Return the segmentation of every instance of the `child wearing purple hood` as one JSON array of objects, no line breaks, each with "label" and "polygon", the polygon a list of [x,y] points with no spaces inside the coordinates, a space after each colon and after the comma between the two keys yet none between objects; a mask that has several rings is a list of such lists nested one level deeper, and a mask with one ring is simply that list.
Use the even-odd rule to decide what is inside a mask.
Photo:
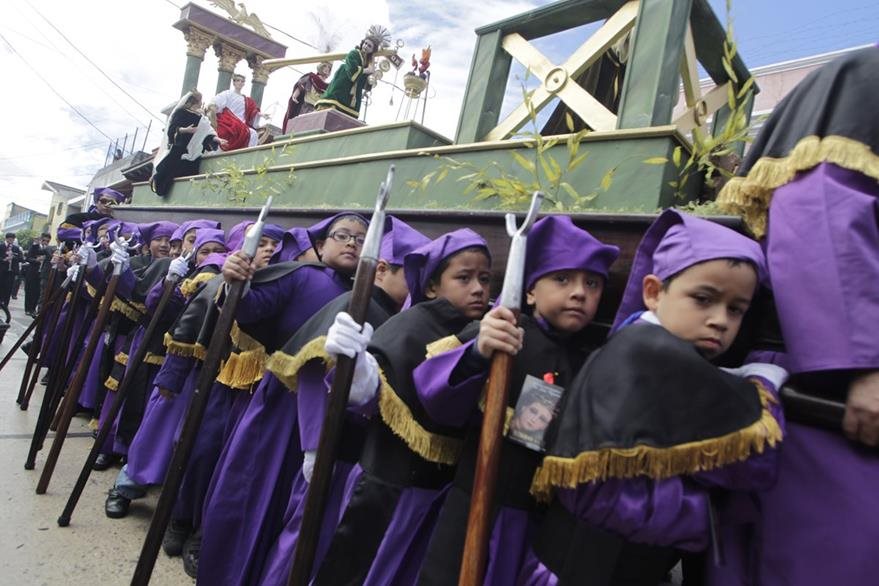
[{"label": "child wearing purple hood", "polygon": [[783,419],[776,395],[787,374],[781,367],[753,362],[735,370],[720,369],[710,362],[730,348],[766,270],[759,244],[723,226],[668,209],[648,230],[638,248],[611,339],[582,368],[566,393],[544,460],[533,481],[532,492],[539,497],[556,496],[533,544],[539,563],[524,569],[519,581],[525,584],[659,584],[683,552],[704,551],[719,528],[713,517],[717,495],[726,503],[747,491],[766,490],[775,480],[777,443],[782,439]]},{"label": "child wearing purple hood", "polygon": [[458,584],[478,449],[481,420],[480,403],[492,353],[498,350],[515,354],[508,402],[511,413],[522,396],[522,413],[534,410],[537,415],[512,418],[509,434],[504,441],[494,503],[497,507],[484,584],[497,586],[513,584],[530,552],[530,539],[540,518],[539,506],[529,492],[533,475],[542,460],[542,450],[531,442],[555,411],[551,399],[558,400],[591,350],[580,335],[595,315],[610,266],[620,253],[617,247],[601,243],[565,216],[548,216],[535,223],[528,235],[525,274],[526,307],[518,322],[510,310],[500,306],[483,317],[478,337],[474,341],[424,361],[413,374],[419,397],[431,419],[446,425],[467,427],[468,431],[453,484],[446,499],[418,579],[419,584]]}]

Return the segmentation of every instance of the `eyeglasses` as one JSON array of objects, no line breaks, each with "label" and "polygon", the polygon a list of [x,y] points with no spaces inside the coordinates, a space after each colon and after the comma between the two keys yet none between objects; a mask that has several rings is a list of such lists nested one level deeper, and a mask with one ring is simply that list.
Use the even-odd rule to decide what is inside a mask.
[{"label": "eyeglasses", "polygon": [[102,205],[107,206],[113,206],[117,205],[118,202],[114,199],[109,199],[101,198],[97,201]]},{"label": "eyeglasses", "polygon": [[341,232],[337,231],[327,235],[334,240],[340,243],[345,244],[353,240],[353,241],[357,247],[363,247],[365,240],[365,236],[355,235],[345,232]]}]

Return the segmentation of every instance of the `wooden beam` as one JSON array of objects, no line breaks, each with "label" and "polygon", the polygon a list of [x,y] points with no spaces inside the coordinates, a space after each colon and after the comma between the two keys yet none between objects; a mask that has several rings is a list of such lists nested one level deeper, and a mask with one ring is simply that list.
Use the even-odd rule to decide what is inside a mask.
[{"label": "wooden beam", "polygon": [[683,133],[699,128],[705,125],[708,118],[727,104],[728,89],[730,86],[730,81],[720,86],[716,86],[704,96],[700,98],[697,102],[677,119],[674,123],[679,129]]},{"label": "wooden beam", "polygon": [[686,104],[688,108],[692,108],[700,97],[701,93],[697,69],[698,65],[692,31],[692,27],[688,25],[684,40],[683,57],[681,64],[681,72]]},{"label": "wooden beam", "polygon": [[568,58],[562,66],[566,69],[571,78],[576,78],[594,63],[612,46],[630,31],[634,26],[638,12],[639,0],[630,0],[615,13]]}]

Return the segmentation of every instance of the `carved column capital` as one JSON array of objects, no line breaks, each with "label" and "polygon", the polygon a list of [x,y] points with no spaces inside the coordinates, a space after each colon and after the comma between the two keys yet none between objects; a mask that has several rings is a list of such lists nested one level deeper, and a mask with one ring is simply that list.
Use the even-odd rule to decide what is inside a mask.
[{"label": "carved column capital", "polygon": [[245,56],[245,52],[235,47],[218,40],[214,45],[215,53],[219,61],[218,70],[229,72],[234,72],[235,67]]},{"label": "carved column capital", "polygon": [[259,55],[252,55],[246,59],[252,72],[253,78],[253,82],[267,84],[268,78],[270,73],[270,69],[262,65],[264,58]]},{"label": "carved column capital", "polygon": [[187,55],[203,59],[205,55],[207,48],[211,46],[215,38],[213,35],[195,27],[191,27],[183,33],[187,44]]}]

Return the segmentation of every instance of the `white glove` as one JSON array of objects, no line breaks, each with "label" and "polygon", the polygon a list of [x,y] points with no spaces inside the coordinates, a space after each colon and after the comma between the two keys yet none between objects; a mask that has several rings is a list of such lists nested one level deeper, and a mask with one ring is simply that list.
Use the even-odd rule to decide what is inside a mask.
[{"label": "white glove", "polygon": [[333,324],[328,331],[325,343],[325,350],[332,356],[344,355],[352,358],[357,354],[363,353],[372,337],[373,329],[370,323],[357,324],[347,312],[339,312]]},{"label": "white glove", "polygon": [[71,282],[76,280],[79,270],[80,265],[74,264],[67,269],[67,276]]},{"label": "white glove", "polygon": [[314,466],[316,458],[316,451],[312,450],[304,451],[304,457],[302,465],[302,470],[303,476],[306,481],[310,484],[313,473]]},{"label": "white glove", "polygon": [[343,355],[350,357],[357,356],[348,404],[356,406],[361,406],[369,402],[375,395],[378,389],[379,377],[378,373],[379,369],[375,358],[365,350],[373,334],[373,326],[367,322],[362,325],[357,324],[349,314],[341,311],[328,331],[325,343],[325,349],[327,353],[334,356]]},{"label": "white glove", "polygon": [[187,275],[189,271],[189,267],[188,256],[179,256],[171,261],[168,268],[167,277],[175,276],[178,280],[181,279]]},{"label": "white glove", "polygon": [[759,376],[769,381],[777,391],[785,383],[789,376],[788,371],[778,365],[767,363],[754,362],[745,364],[737,368],[721,368],[721,370],[742,378],[746,378],[754,376]]},{"label": "white glove", "polygon": [[84,245],[79,248],[77,252],[78,264],[86,266],[89,271],[97,265],[96,253],[93,247]]},{"label": "white glove", "polygon": [[130,256],[126,246],[117,242],[112,242],[110,248],[112,253],[110,259],[112,263],[121,265],[123,271],[128,265]]}]

